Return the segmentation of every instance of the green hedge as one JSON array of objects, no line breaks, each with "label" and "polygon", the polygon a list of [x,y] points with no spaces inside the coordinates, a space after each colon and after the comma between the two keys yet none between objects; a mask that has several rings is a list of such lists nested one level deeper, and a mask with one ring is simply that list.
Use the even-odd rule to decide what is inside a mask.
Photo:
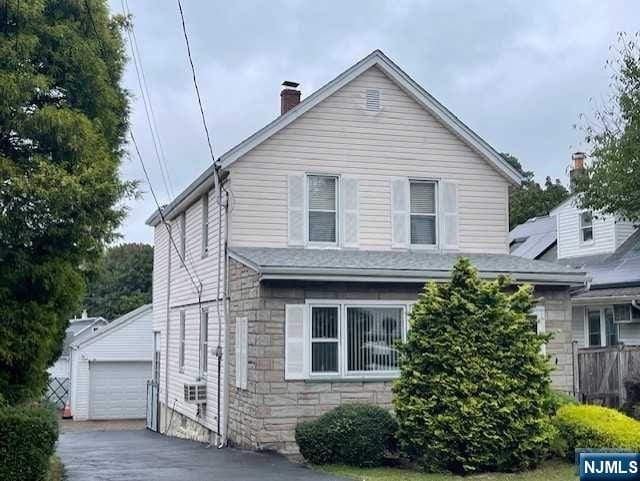
[{"label": "green hedge", "polygon": [[587,405],[566,405],[559,409],[554,419],[562,440],[562,450],[569,459],[573,459],[575,448],[625,448],[640,452],[640,422],[625,415],[616,410],[599,406]]},{"label": "green hedge", "polygon": [[395,448],[395,437],[396,423],[391,414],[381,407],[363,404],[352,404],[339,407],[325,414],[316,420],[301,423],[296,428],[296,440],[305,459],[314,464],[325,464],[334,463],[365,467],[377,466],[381,465],[387,452]]},{"label": "green hedge", "polygon": [[4,481],[41,481],[46,479],[49,466],[49,460],[53,453],[58,435],[58,424],[54,411],[41,407],[0,407],[0,479]]}]

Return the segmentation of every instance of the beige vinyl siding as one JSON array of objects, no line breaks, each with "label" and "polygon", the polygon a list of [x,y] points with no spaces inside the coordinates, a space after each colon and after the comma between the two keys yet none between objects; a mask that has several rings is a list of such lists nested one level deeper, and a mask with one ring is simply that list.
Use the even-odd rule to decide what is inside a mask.
[{"label": "beige vinyl siding", "polygon": [[[231,246],[258,246],[287,247],[287,174],[310,172],[358,176],[360,180],[359,245],[360,249],[391,249],[390,179],[394,176],[444,179],[458,182],[458,202],[460,251],[507,253],[507,182],[488,162],[481,158],[421,107],[374,66],[281,131],[252,150],[231,166],[230,187],[233,200],[230,239]],[[365,111],[366,89],[380,88],[381,111],[377,112]]]},{"label": "beige vinyl siding", "polygon": [[618,220],[615,224],[615,228],[616,232],[615,234],[616,248],[620,247],[620,245],[626,241],[628,237],[634,233],[636,229],[634,223],[627,221]]},{"label": "beige vinyl siding", "polygon": [[[205,302],[214,300],[218,297],[216,290],[217,279],[218,225],[219,212],[216,193],[209,191],[209,246],[208,255],[203,258],[202,249],[203,224],[202,219],[202,201],[199,199],[195,202],[185,211],[186,219],[186,252],[184,260],[187,268],[184,267],[173,247],[171,266],[171,307],[193,304],[198,302],[198,291],[197,286],[202,282],[202,290],[201,301]],[[172,220],[172,226],[173,238],[179,247],[180,227],[179,216]],[[224,228],[224,213],[223,215],[223,230]]]},{"label": "beige vinyl siding", "polygon": [[563,258],[598,254],[610,253],[615,250],[615,227],[614,218],[610,216],[605,216],[593,217],[593,243],[583,243],[581,239],[580,222],[579,218],[582,211],[575,206],[573,201],[568,201],[556,211],[558,230],[558,259]]}]

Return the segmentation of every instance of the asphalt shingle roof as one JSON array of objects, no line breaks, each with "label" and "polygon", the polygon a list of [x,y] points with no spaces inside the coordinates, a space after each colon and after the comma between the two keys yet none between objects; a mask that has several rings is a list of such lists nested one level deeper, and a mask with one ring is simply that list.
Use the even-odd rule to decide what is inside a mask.
[{"label": "asphalt shingle roof", "polygon": [[578,269],[553,263],[522,258],[510,255],[492,254],[477,254],[406,251],[374,251],[331,249],[275,248],[236,247],[231,249],[231,255],[235,258],[264,274],[292,274],[296,273],[336,275],[414,277],[416,281],[420,278],[435,276],[447,277],[459,257],[468,257],[485,277],[493,277],[497,274],[512,274],[515,279],[530,280],[541,279],[566,280],[571,279],[573,283],[584,280],[584,274]]},{"label": "asphalt shingle roof", "polygon": [[534,259],[544,252],[556,242],[557,238],[556,220],[555,216],[543,216],[530,219],[524,223],[517,226],[510,232],[510,243],[517,242],[518,246],[510,253],[516,256]]}]

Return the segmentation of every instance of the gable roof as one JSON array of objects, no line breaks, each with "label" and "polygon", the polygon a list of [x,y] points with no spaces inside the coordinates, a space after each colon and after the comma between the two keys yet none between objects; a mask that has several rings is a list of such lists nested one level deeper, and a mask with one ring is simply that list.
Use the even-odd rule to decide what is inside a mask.
[{"label": "gable roof", "polygon": [[[511,183],[518,185],[522,179],[522,175],[513,167],[493,148],[436,99],[425,90],[380,50],[376,50],[367,56],[307,97],[296,106],[247,138],[220,156],[218,162],[222,169],[227,169],[237,160],[251,150],[290,124],[296,119],[372,67],[377,67],[418,103],[473,150],[488,162]],[[163,211],[166,216],[170,216],[206,182],[214,173],[214,167],[212,165],[170,203]],[[145,222],[149,225],[157,225],[161,219],[157,211]]]},{"label": "gable roof", "polygon": [[517,282],[531,282],[541,284],[582,285],[586,279],[584,272],[572,267],[564,266],[555,263],[526,259],[506,254],[450,253],[414,251],[376,251],[287,248],[237,247],[230,249],[230,256],[251,268],[260,274],[261,279],[284,279],[334,281],[403,282],[423,283],[428,280],[448,280],[454,265],[459,257],[468,257],[477,268],[482,278],[494,278],[502,274],[508,274]]},{"label": "gable roof", "polygon": [[92,335],[72,344],[73,347],[78,347],[83,345],[92,343],[99,339],[132,322],[143,317],[143,316],[152,312],[152,304],[145,304],[127,313],[113,321],[103,328],[97,331]]},{"label": "gable roof", "polygon": [[532,218],[517,226],[509,232],[510,244],[515,242],[519,245],[510,253],[513,255],[530,259],[535,259],[542,254],[557,241],[557,233],[556,220],[555,216],[542,216]]}]

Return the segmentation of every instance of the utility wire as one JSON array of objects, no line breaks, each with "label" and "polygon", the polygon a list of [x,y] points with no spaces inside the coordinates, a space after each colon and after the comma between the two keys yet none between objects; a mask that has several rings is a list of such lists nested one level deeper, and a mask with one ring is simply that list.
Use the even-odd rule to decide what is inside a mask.
[{"label": "utility wire", "polygon": [[[165,152],[163,148],[149,89],[146,81],[146,77],[142,61],[142,57],[135,33],[135,29],[132,23],[127,25],[126,29],[135,69],[139,86],[143,100],[147,121],[152,138],[157,161],[162,175],[164,185],[169,199],[174,198],[173,187],[171,183]],[[124,15],[128,18],[132,17],[129,8],[127,0],[121,0],[121,3]]]},{"label": "utility wire", "polygon": [[164,215],[163,210],[159,202],[149,176],[148,172],[132,130],[129,127],[129,134],[133,145],[143,170],[146,179],[163,224],[167,230],[171,242],[181,263],[185,268],[194,286],[200,295],[202,287],[202,282],[196,282],[184,260],[174,240],[168,223]]},{"label": "utility wire", "polygon": [[[190,270],[182,256],[174,239],[170,228],[151,182],[149,174],[132,130],[129,126],[129,134],[141,165],[151,193],[157,208],[163,224],[165,227],[169,236],[170,243],[174,248],[177,255],[181,263],[185,269],[199,296],[201,296],[202,290],[202,283],[195,272],[194,273],[199,282],[196,282]],[[104,57],[104,51],[101,40],[96,27],[88,0],[85,0],[84,2],[88,16],[94,32],[99,47]]]}]

